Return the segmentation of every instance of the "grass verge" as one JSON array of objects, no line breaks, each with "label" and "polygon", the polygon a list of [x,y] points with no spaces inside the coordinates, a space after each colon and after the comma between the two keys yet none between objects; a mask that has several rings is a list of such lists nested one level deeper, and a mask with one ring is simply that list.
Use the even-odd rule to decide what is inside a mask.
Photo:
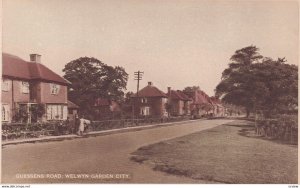
[{"label": "grass verge", "polygon": [[132,154],[131,160],[151,166],[153,169],[176,175],[180,175],[196,179],[222,183],[248,183],[246,184],[258,183],[262,184],[267,183],[273,183],[296,184],[298,179],[297,167],[298,154],[297,146],[283,144],[264,139],[255,135],[254,132],[253,122],[242,120],[238,120],[227,124],[221,125],[217,127],[182,137],[139,148],[139,149]]}]

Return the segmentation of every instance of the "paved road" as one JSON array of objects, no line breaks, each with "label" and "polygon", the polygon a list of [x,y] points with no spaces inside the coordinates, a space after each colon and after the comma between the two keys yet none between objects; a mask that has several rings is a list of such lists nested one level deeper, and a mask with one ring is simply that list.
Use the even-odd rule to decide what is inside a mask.
[{"label": "paved road", "polygon": [[37,143],[14,145],[5,146],[2,151],[2,183],[49,183],[53,182],[58,183],[116,183],[120,182],[129,183],[206,183],[183,177],[170,175],[162,172],[154,171],[146,165],[140,164],[130,161],[131,153],[140,147],[165,140],[166,140],[211,128],[232,120],[222,120],[203,120],[169,126],[130,132],[121,133],[102,136],[74,139],[75,140],[66,140],[57,142]]}]

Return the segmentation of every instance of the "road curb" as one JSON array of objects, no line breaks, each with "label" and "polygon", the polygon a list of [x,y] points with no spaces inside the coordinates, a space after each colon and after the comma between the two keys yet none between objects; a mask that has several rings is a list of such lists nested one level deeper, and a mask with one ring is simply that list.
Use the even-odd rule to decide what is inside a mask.
[{"label": "road curb", "polygon": [[35,138],[19,140],[6,141],[2,141],[2,146],[13,145],[23,144],[30,143],[37,143],[53,141],[59,141],[76,139],[80,138],[84,138],[107,135],[120,133],[133,131],[137,131],[149,129],[154,128],[179,124],[183,124],[196,121],[202,121],[207,119],[198,119],[196,120],[191,120],[175,122],[162,123],[158,124],[153,124],[141,126],[129,127],[117,129],[107,130],[100,131],[90,132],[85,135],[81,136],[75,135],[70,135],[54,136],[50,136],[39,138]]}]

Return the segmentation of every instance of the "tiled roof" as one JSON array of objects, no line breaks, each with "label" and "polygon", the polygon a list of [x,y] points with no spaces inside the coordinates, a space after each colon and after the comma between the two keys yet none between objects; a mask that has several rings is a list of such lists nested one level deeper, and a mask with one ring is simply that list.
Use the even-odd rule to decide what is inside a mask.
[{"label": "tiled roof", "polygon": [[[167,95],[156,87],[152,85],[147,85],[147,86],[140,90],[139,93],[139,97],[167,97]],[[135,95],[132,97],[136,97],[136,93]]]},{"label": "tiled roof", "polygon": [[210,103],[210,100],[208,95],[202,91],[201,90],[197,90],[199,91],[196,91],[196,93],[194,101],[195,104]]},{"label": "tiled roof", "polygon": [[10,54],[4,53],[2,53],[2,70],[3,76],[5,76],[19,79],[34,80],[41,80],[45,81],[56,82],[65,85],[71,84],[69,82],[42,64],[33,62],[28,62],[16,56]]},{"label": "tiled roof", "polygon": [[170,93],[167,94],[170,98],[180,100],[187,101],[191,100],[188,96],[181,91],[180,90],[174,91],[176,90],[170,90]]}]

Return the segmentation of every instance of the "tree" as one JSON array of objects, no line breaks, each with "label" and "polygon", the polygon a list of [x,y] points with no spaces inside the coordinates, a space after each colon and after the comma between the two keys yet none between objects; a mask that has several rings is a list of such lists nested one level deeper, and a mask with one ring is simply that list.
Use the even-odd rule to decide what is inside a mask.
[{"label": "tree", "polygon": [[124,95],[124,91],[126,88],[128,78],[128,74],[125,72],[124,68],[118,66],[114,67],[106,65],[97,59],[92,57],[81,57],[77,59],[72,61],[65,65],[63,72],[65,73],[64,78],[71,82],[71,87],[69,88],[68,97],[74,102],[79,105],[83,114],[93,114],[93,106],[96,98],[107,98],[119,101],[123,99]]},{"label": "tree", "polygon": [[187,86],[189,87],[185,87],[183,91],[184,92],[189,92],[187,93],[193,92],[197,90],[200,90],[200,86]]},{"label": "tree", "polygon": [[298,67],[295,65],[286,64],[284,59],[278,58],[276,61],[269,58],[260,63],[256,64],[252,66],[253,73],[255,77],[255,83],[260,83],[261,87],[265,88],[262,94],[257,102],[257,108],[264,111],[264,115],[268,117],[273,114],[295,112],[298,105]]},{"label": "tree", "polygon": [[251,46],[236,51],[234,55],[230,58],[235,62],[230,63],[228,68],[223,71],[221,82],[216,86],[216,95],[221,96],[223,101],[232,104],[246,107],[247,117],[251,111],[260,110],[264,110],[266,117],[273,113],[286,112],[297,106],[298,74],[298,67],[294,65],[290,65],[285,63],[286,62],[285,58],[278,58],[277,60],[273,60],[270,58],[263,58],[258,52],[258,48]]},{"label": "tree", "polygon": [[[253,87],[260,87],[258,86],[254,86],[252,81],[254,76],[251,74],[250,67],[253,63],[263,58],[259,53],[259,49],[255,46],[249,46],[235,51],[235,53],[231,56],[230,60],[232,61],[229,65],[229,67],[223,71],[222,76],[222,81],[217,85],[216,90],[216,95],[219,97],[224,94],[223,99],[224,101],[235,105],[242,106],[246,107],[247,116],[249,116],[250,111],[253,110],[256,99],[252,93],[253,91]],[[260,93],[255,93],[258,95]]]}]

